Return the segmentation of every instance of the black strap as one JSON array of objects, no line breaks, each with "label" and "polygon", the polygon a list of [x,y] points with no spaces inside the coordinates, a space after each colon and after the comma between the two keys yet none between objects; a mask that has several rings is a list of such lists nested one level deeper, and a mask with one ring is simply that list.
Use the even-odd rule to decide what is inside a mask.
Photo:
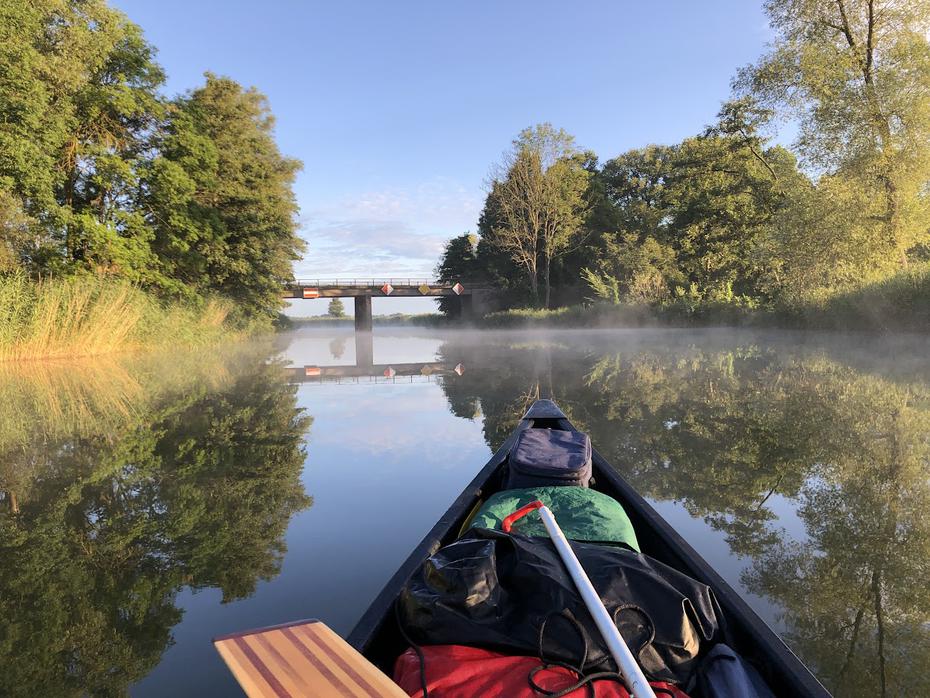
[{"label": "black strap", "polygon": [[[588,646],[586,636],[580,623],[567,610],[552,612],[546,616],[540,626],[538,646],[539,655],[542,663],[530,671],[527,677],[529,685],[534,692],[553,698],[561,698],[583,687],[589,692],[591,696],[596,696],[593,684],[595,680],[614,680],[623,684],[622,676],[615,672],[597,672],[585,676],[583,669],[587,662]],[[573,666],[565,662],[547,659],[545,653],[545,645],[544,641],[546,628],[549,627],[549,620],[554,616],[567,620],[576,631],[581,640],[582,648],[581,660],[579,666]],[[558,691],[550,691],[536,683],[535,678],[538,673],[553,667],[565,668],[580,677],[574,684]]]},{"label": "black strap", "polygon": [[423,690],[422,698],[428,698],[429,694],[426,676],[425,663],[426,663],[425,656],[420,646],[413,641],[409,636],[404,627],[401,617],[399,602],[395,600],[394,607],[394,613],[397,626],[404,641],[413,649],[417,656],[419,661],[419,675],[422,692]]},{"label": "black strap", "polygon": [[[626,686],[622,676],[619,672],[601,671],[585,675],[584,671],[587,661],[589,649],[586,636],[580,623],[567,610],[549,613],[543,620],[540,626],[538,641],[538,651],[542,663],[528,673],[528,683],[534,692],[553,698],[561,698],[583,687],[595,697],[594,682],[600,680],[616,681]],[[550,620],[553,616],[567,620],[577,633],[581,640],[582,648],[581,661],[577,667],[565,662],[545,658],[545,632]],[[553,667],[560,667],[568,670],[580,677],[574,684],[558,691],[551,691],[540,686],[535,679],[537,673]],[[618,622],[618,617],[622,612],[631,611],[636,612],[646,620],[645,625],[649,631],[645,639],[633,654],[638,662],[640,653],[655,640],[655,626],[649,614],[636,604],[623,604],[614,609],[612,617],[616,626]],[[654,693],[675,696],[674,691],[668,688],[652,686]]]}]

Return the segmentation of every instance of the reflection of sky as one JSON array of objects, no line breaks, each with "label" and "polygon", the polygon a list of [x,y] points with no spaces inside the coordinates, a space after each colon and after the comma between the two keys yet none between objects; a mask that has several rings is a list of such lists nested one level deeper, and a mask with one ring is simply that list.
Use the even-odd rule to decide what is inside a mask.
[{"label": "reflection of sky", "polygon": [[[213,589],[194,594],[184,590],[176,601],[185,611],[185,620],[174,629],[175,644],[167,651],[161,664],[131,692],[136,696],[236,694],[235,684],[210,643],[213,636],[302,618],[317,617],[345,636],[385,583],[489,457],[490,451],[483,438],[481,422],[454,417],[436,380],[416,382],[300,385],[297,402],[314,420],[306,439],[308,455],[302,481],[314,504],[293,518],[286,534],[287,556],[281,574],[271,581],[260,583],[253,597],[221,606],[221,594]],[[329,350],[330,340],[346,338],[346,351],[340,363],[354,362],[354,340],[351,332],[313,331],[297,333],[284,356],[297,363],[334,363]],[[375,361],[431,362],[441,342],[433,337],[375,335]]]},{"label": "reflection of sky", "polygon": [[[314,419],[306,441],[308,455],[301,480],[315,503],[292,519],[286,535],[287,555],[281,575],[260,585],[251,598],[221,606],[218,591],[180,592],[177,602],[185,611],[184,621],[174,628],[175,645],[166,651],[163,662],[133,692],[133,696],[212,695],[234,692],[234,683],[214,651],[209,638],[219,634],[308,617],[319,617],[345,635],[386,581],[484,463],[490,453],[482,432],[482,421],[454,418],[436,377],[426,381],[301,384],[297,389],[298,404]],[[473,379],[481,370],[524,371],[527,377],[547,347],[559,347],[561,360],[579,362],[579,378],[602,355],[624,357],[680,346],[684,357],[698,348],[712,353],[750,345],[770,348],[787,362],[811,356],[816,362],[825,346],[818,335],[791,333],[758,336],[714,330],[693,332],[632,330],[613,332],[494,333],[456,334],[450,352],[465,364],[465,376],[448,375],[444,380]],[[724,536],[701,517],[691,517],[681,501],[653,501],[655,508],[764,619],[779,631],[779,608],[768,599],[748,594],[739,579],[753,560],[734,556]],[[841,360],[858,370],[905,382],[928,374],[923,341],[911,342],[905,338],[876,344],[842,342]],[[295,365],[353,365],[355,334],[349,329],[309,328],[281,337],[290,342],[280,355]],[[374,363],[431,362],[452,334],[415,329],[375,330]],[[775,492],[764,505],[775,516],[769,525],[787,541],[806,542],[804,523],[797,517],[797,502]],[[332,342],[346,343],[341,360],[332,357]],[[477,356],[494,357],[501,366],[479,365]],[[481,349],[497,345],[510,348],[489,355]],[[576,383],[566,387],[569,394],[584,387]]]},{"label": "reflection of sky", "polygon": [[[288,363],[297,366],[310,365],[321,366],[354,365],[356,360],[355,333],[351,328],[332,329],[310,327],[295,331],[287,348],[281,355]],[[383,331],[376,329],[373,335],[373,364],[434,362],[443,341],[438,335],[431,336],[425,332],[419,336],[405,332]],[[338,358],[333,355],[333,350],[341,346],[343,350],[342,356]]]}]

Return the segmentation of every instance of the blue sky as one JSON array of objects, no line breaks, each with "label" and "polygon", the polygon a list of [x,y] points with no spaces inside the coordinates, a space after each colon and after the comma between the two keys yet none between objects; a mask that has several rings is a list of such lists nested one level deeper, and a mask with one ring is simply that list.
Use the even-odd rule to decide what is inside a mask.
[{"label": "blue sky", "polygon": [[168,75],[167,92],[182,92],[200,84],[205,70],[234,78],[267,94],[277,119],[277,138],[282,151],[305,162],[296,188],[308,251],[294,271],[305,277],[429,276],[446,239],[476,226],[489,169],[522,128],[546,120],[574,134],[580,146],[593,149],[603,160],[647,143],[670,143],[695,133],[712,120],[738,67],[757,59],[770,35],[760,3],[748,0],[646,3],[629,0],[558,2],[523,0],[316,2],[301,0],[158,0],[110,0],[144,29]]}]

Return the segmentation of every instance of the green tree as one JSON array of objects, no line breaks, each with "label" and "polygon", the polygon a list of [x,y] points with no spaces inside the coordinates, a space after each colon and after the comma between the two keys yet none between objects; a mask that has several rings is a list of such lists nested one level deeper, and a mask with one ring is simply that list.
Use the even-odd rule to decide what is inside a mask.
[{"label": "green tree", "polygon": [[346,317],[345,308],[343,302],[338,298],[333,298],[328,305],[328,316],[335,318],[342,318]]},{"label": "green tree", "polygon": [[795,158],[781,146],[766,147],[759,130],[769,116],[748,100],[725,103],[718,116],[718,121],[698,137],[687,139],[675,148],[674,164],[664,183],[668,215],[665,241],[676,249],[679,265],[689,284],[693,284],[709,299],[729,298],[731,294],[753,297],[759,296],[769,260],[760,253],[770,232],[774,214],[784,206],[790,193],[800,180]]},{"label": "green tree", "polygon": [[585,215],[585,198],[590,174],[575,156],[578,152],[573,138],[563,130],[546,123],[525,130],[513,141],[512,148],[505,156],[491,185],[496,211],[496,225],[490,230],[489,243],[507,252],[526,272],[534,303],[538,304],[540,275],[543,287],[543,305],[549,308],[551,299],[551,271],[554,259],[567,250],[581,230]]},{"label": "green tree", "polygon": [[[765,7],[776,35],[771,51],[756,65],[742,70],[736,85],[745,92],[751,92],[768,105],[783,108],[801,124],[796,144],[809,167],[845,181],[838,187],[832,184],[830,191],[843,190],[843,206],[860,215],[855,227],[874,231],[868,237],[856,232],[856,245],[868,245],[868,263],[890,271],[894,265],[906,265],[908,251],[928,236],[927,183],[930,179],[930,47],[930,3],[926,0],[767,0]],[[835,258],[833,236],[817,241],[828,259]],[[829,194],[820,201],[833,203]]]},{"label": "green tree", "polygon": [[696,295],[699,300],[731,300],[736,296],[767,300],[776,284],[772,279],[780,267],[772,242],[774,219],[806,181],[791,154],[780,146],[768,146],[759,131],[770,115],[747,98],[724,104],[714,125],[674,146],[657,146],[631,151],[605,163],[601,174],[606,200],[614,210],[607,222],[616,226],[615,232],[596,237],[589,254],[596,262],[586,265],[585,279],[596,295],[614,300],[624,297],[657,301],[669,297],[669,292]]},{"label": "green tree", "polygon": [[673,287],[683,281],[684,277],[678,268],[674,250],[651,237],[641,238],[635,233],[620,234],[604,234],[602,241],[604,256],[598,255],[590,267],[585,267],[581,272],[582,277],[592,291],[594,298],[616,304],[623,302],[646,303],[658,303],[667,299]]},{"label": "green tree", "polygon": [[0,184],[2,228],[21,231],[25,224],[30,234],[5,238],[11,254],[37,272],[89,268],[143,281],[154,266],[147,244],[149,233],[131,202],[138,188],[137,170],[161,109],[156,92],[163,82],[163,73],[153,59],[154,51],[142,36],[141,30],[101,0],[39,0],[27,3],[7,0],[0,2]]},{"label": "green tree", "polygon": [[273,119],[264,96],[253,89],[246,90],[232,80],[207,74],[206,84],[174,103],[159,157],[151,165],[147,180],[149,219],[157,232],[152,244],[166,275],[203,292],[216,292],[234,300],[247,312],[270,314],[281,305],[280,288],[290,277],[292,260],[297,259],[304,244],[297,234],[296,205],[292,185],[301,163],[281,156],[273,139]]}]

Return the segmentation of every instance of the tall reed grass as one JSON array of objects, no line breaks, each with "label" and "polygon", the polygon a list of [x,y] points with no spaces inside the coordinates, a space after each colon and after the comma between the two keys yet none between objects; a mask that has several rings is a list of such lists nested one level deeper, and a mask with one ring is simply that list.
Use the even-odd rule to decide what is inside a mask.
[{"label": "tall reed grass", "polygon": [[103,277],[85,276],[35,282],[20,274],[0,277],[0,361],[73,358],[168,347],[195,347],[217,340],[231,332],[225,323],[230,309],[220,301],[208,300],[199,305],[162,302],[132,284]]}]

